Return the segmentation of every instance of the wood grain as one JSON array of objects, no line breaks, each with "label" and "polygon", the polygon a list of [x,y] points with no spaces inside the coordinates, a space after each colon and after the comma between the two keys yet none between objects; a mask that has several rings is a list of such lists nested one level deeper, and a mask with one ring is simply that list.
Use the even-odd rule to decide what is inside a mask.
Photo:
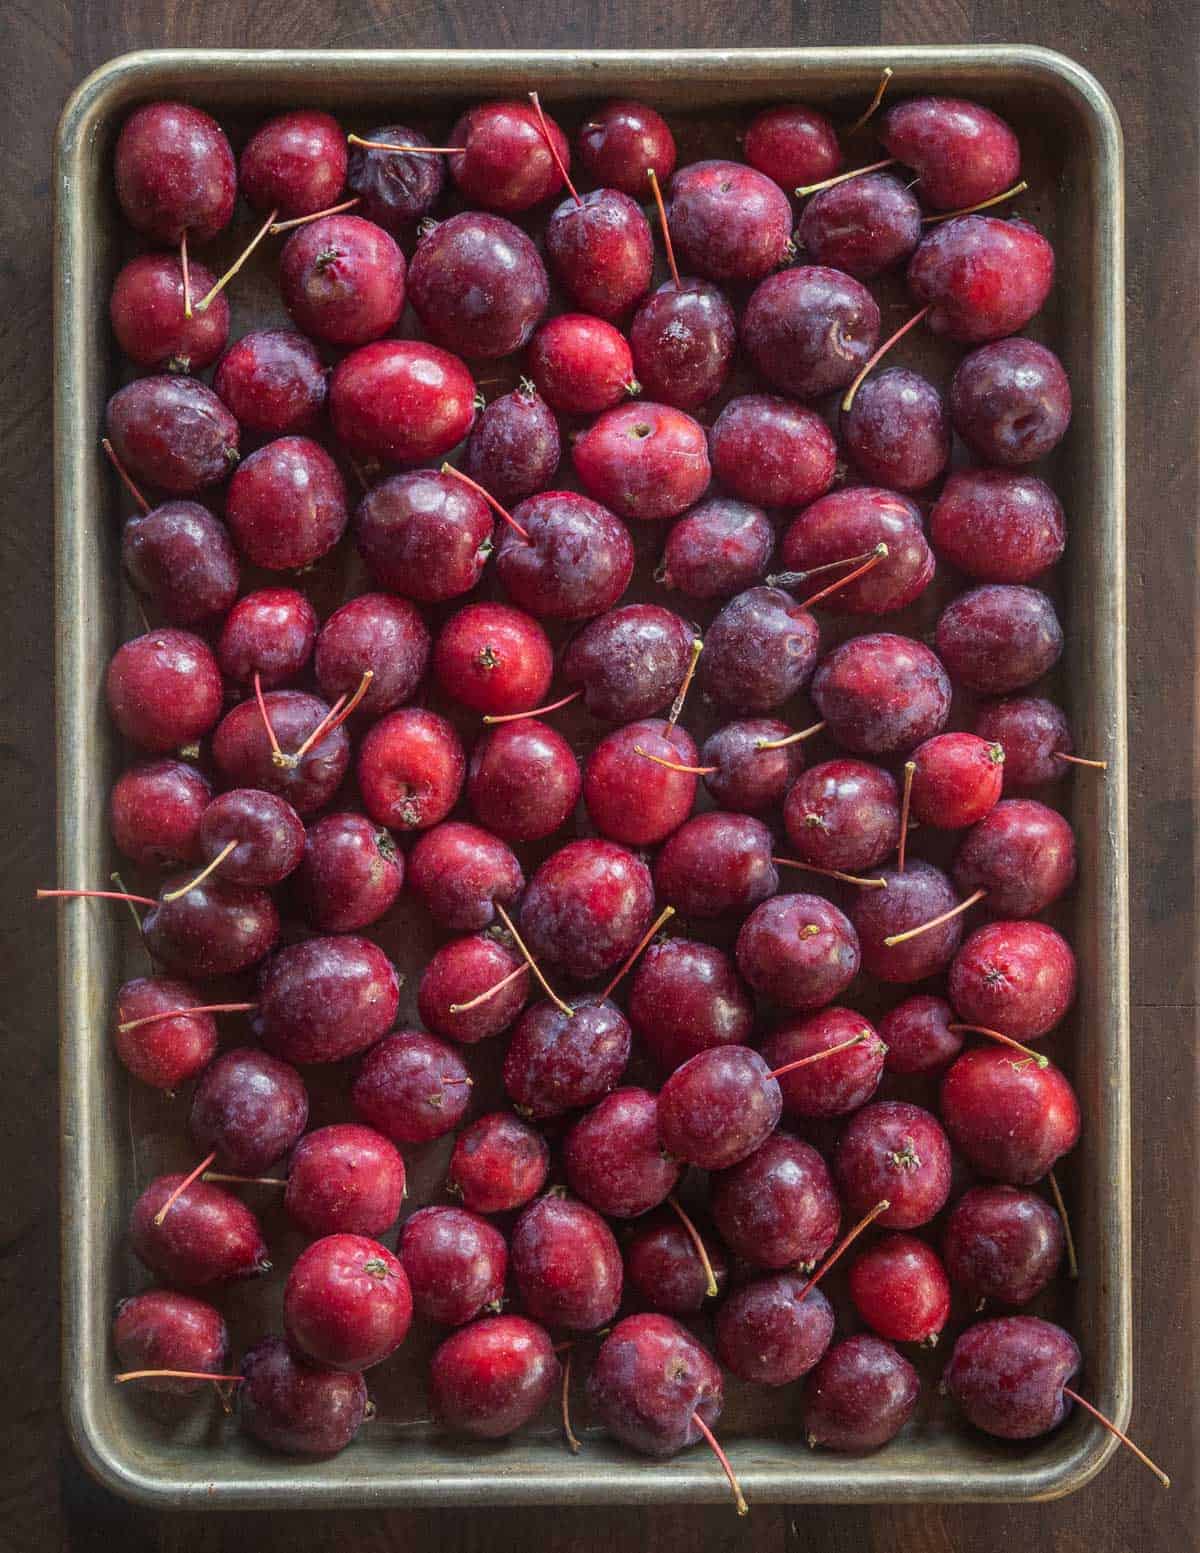
[{"label": "wood grain", "polygon": [[[1197,419],[1200,301],[1196,253],[1197,123],[1194,98],[1195,14],[1179,0],[1037,0],[662,0],[657,3],[445,0],[297,0],[272,12],[235,0],[185,6],[174,0],[9,0],[0,254],[0,451],[5,520],[0,527],[0,784],[8,802],[0,852],[6,906],[0,962],[0,1029],[5,1057],[0,1159],[0,1277],[6,1404],[0,1416],[0,1548],[216,1553],[229,1547],[302,1553],[335,1543],[350,1553],[439,1545],[448,1553],[480,1553],[536,1546],[549,1553],[613,1546],[719,1553],[726,1548],[792,1549],[997,1553],[1023,1540],[1067,1553],[1190,1547],[1197,1522],[1196,1273],[1200,1241],[1194,1195],[1197,1178],[1196,944],[1197,646]],[[1168,1496],[1129,1460],[1115,1462],[1087,1491],[1052,1506],[758,1509],[748,1527],[723,1510],[396,1512],[378,1515],[170,1517],[134,1511],[91,1485],[62,1442],[58,1407],[55,1033],[52,922],[29,907],[34,886],[53,878],[50,542],[49,159],[53,125],[66,94],[96,64],[127,49],[154,45],[281,46],[788,45],[1015,40],[1060,48],[1090,67],[1114,97],[1125,128],[1128,166],[1132,775],[1137,1376],[1136,1436],[1177,1475]]]}]

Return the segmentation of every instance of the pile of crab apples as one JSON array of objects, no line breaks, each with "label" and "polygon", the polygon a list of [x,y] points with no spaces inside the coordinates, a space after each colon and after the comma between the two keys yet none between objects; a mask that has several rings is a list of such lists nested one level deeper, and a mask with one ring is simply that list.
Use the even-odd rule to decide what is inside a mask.
[{"label": "pile of crab apples", "polygon": [[[350,135],[325,112],[284,112],[234,152],[219,125],[195,107],[156,101],[129,116],[114,154],[120,209],[146,246],[115,277],[111,325],[136,375],[109,400],[103,446],[132,499],[121,555],[149,627],[119,647],[98,685],[131,756],[109,799],[114,845],[142,894],[72,887],[43,893],[131,900],[153,971],[121,986],[112,1015],[116,1053],[134,1081],[171,1094],[195,1166],[151,1181],[131,1207],[129,1243],[156,1283],[122,1303],[114,1328],[118,1377],[182,1400],[230,1387],[243,1431],[277,1451],[318,1456],[346,1448],[373,1414],[363,1374],[393,1356],[415,1320],[444,1329],[415,1408],[456,1434],[496,1440],[560,1404],[567,1441],[572,1363],[581,1422],[657,1458],[706,1441],[745,1503],[715,1432],[726,1384],[792,1388],[797,1447],[874,1451],[919,1417],[953,1424],[915,1349],[956,1332],[942,1385],[970,1425],[1006,1440],[1041,1436],[1069,1413],[1082,1352],[1063,1328],[1028,1311],[1075,1256],[1053,1167],[1081,1138],[1071,1080],[1043,1051],[1074,1002],[1076,958],[1046,914],[1073,885],[1076,838],[1050,800],[1080,764],[1063,711],[1039,692],[1065,641],[1047,579],[1066,544],[1064,509],[1035,466],[1068,430],[1071,391],[1053,351],[1022,334],[1051,291],[1055,256],[1034,226],[994,208],[1022,189],[1017,138],[993,111],[962,100],[914,96],[877,118],[883,150],[848,170],[831,120],[805,106],[771,106],[743,127],[743,158],[678,165],[672,129],[650,106],[608,101],[567,135],[531,95],[469,108],[437,141],[401,122]],[[964,348],[948,384],[879,360],[882,310],[868,283],[905,267],[911,314],[894,336],[900,360],[925,330]],[[284,1228],[308,1244],[276,1277],[259,1341],[232,1363],[219,1293],[234,1280],[264,1276]],[[404,892],[442,934],[429,963],[404,965],[421,1025],[401,1020],[401,973],[376,940]],[[276,269],[288,326],[236,332],[242,264]],[[441,1139],[447,1199],[405,1204],[406,1157]],[[343,1118],[309,1130],[309,1086],[325,1064],[347,1065]],[[206,256],[242,198],[253,214],[253,241],[221,274]],[[823,1275],[841,1257],[836,1310]]]}]

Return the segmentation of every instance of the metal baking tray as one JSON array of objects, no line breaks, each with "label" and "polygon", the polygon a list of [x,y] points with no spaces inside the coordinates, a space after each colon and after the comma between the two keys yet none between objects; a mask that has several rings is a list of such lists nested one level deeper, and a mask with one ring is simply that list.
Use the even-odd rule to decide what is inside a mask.
[{"label": "metal baking tray", "polygon": [[[1077,1284],[1063,1280],[1047,1306],[1081,1337],[1088,1395],[1119,1423],[1127,1420],[1131,1401],[1124,482],[1123,182],[1120,126],[1101,86],[1069,58],[1034,47],[984,47],[666,51],[162,51],[124,55],[87,78],[64,108],[56,156],[56,610],[60,880],[103,882],[113,866],[104,806],[119,754],[102,705],[102,670],[117,641],[138,629],[118,563],[118,507],[96,444],[106,398],[120,378],[107,324],[108,290],[125,242],[111,189],[111,153],[121,120],[137,102],[170,95],[199,103],[238,131],[283,106],[326,106],[357,130],[393,120],[445,128],[463,103],[537,88],[570,126],[590,101],[616,94],[648,99],[668,113],[681,136],[681,159],[734,152],[734,134],[753,108],[797,99],[829,108],[843,124],[855,117],[890,64],[893,94],[930,90],[974,96],[999,108],[1019,130],[1031,189],[1022,203],[1056,243],[1060,281],[1034,329],[1062,354],[1074,382],[1075,421],[1050,474],[1068,509],[1070,545],[1060,587],[1069,645],[1055,693],[1066,699],[1080,748],[1109,758],[1108,778],[1065,783],[1080,846],[1080,883],[1062,914],[1080,960],[1079,1005],[1049,1049],[1075,1080],[1084,1113],[1084,1134],[1063,1175],[1083,1264]],[[82,902],[60,912],[63,1367],[66,1415],[77,1452],[98,1479],[119,1494],[160,1508],[720,1502],[727,1490],[707,1451],[693,1450],[663,1465],[642,1460],[587,1427],[582,1455],[566,1455],[552,1419],[496,1446],[451,1443],[428,1425],[419,1377],[429,1346],[419,1337],[369,1377],[380,1415],[341,1456],[315,1464],[268,1455],[244,1439],[216,1407],[165,1420],[112,1384],[109,1326],[115,1300],[146,1281],[122,1241],[130,1203],[151,1175],[189,1161],[184,1108],[127,1084],[110,1051],[110,1011],[116,982],[145,968],[125,914]],[[925,1400],[916,1421],[882,1453],[852,1458],[808,1450],[800,1437],[795,1387],[772,1393],[731,1384],[721,1432],[751,1502],[1047,1499],[1078,1489],[1100,1469],[1115,1443],[1081,1413],[1046,1439],[1015,1447],[967,1431],[934,1387],[943,1356],[925,1363]],[[224,1299],[236,1343],[278,1323],[278,1279],[269,1291],[240,1285]],[[275,302],[266,279],[273,256],[234,293],[235,333],[261,322]],[[427,949],[427,929],[407,908],[378,935],[406,969]],[[446,1150],[438,1144],[409,1158],[415,1201],[438,1190]],[[254,1201],[284,1261],[291,1250],[278,1208]],[[315,1086],[314,1120],[337,1115],[337,1078]],[[217,262],[240,245],[244,220],[213,255]],[[928,628],[927,615],[899,629]],[[898,288],[889,311],[903,317]]]}]

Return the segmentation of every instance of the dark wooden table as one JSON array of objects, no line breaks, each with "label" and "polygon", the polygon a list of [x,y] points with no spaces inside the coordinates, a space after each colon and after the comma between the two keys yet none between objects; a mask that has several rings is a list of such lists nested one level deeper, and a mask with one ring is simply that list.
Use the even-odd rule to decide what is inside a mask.
[{"label": "dark wooden table", "polygon": [[[606,1546],[690,1549],[810,1547],[982,1553],[1036,1543],[1069,1552],[1193,1547],[1197,1517],[1197,1211],[1196,917],[1198,368],[1196,12],[1180,0],[773,0],[669,0],[568,5],[549,0],[294,0],[280,8],[226,0],[184,6],[174,0],[8,0],[0,189],[0,492],[0,660],[4,663],[0,790],[7,796],[0,871],[6,900],[0,968],[4,1065],[0,1135],[0,1377],[0,1548],[19,1549],[304,1550],[338,1544],[348,1553],[439,1545],[449,1553],[536,1546],[546,1553]],[[1020,41],[1060,48],[1089,67],[1113,95],[1125,129],[1128,169],[1132,777],[1137,1388],[1135,1435],[1177,1478],[1169,1495],[1127,1457],[1081,1494],[1053,1505],[1024,1507],[758,1508],[747,1526],[722,1508],[626,1513],[594,1510],[183,1517],[135,1511],[94,1487],[71,1456],[60,1427],[57,1350],[56,1056],[53,920],[31,910],[33,887],[54,880],[51,709],[50,148],[55,119],[70,88],[109,56],[144,46],[577,46],[589,40],[597,46],[705,46]]]}]

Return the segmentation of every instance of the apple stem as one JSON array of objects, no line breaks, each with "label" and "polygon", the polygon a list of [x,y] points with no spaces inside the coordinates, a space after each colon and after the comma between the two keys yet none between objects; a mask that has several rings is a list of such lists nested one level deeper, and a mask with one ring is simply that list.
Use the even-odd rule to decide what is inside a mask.
[{"label": "apple stem", "polygon": [[1020,194],[1028,188],[1027,180],[1022,179],[1010,188],[983,201],[957,210],[924,216],[922,220],[924,224],[932,224],[971,214],[988,209]]},{"label": "apple stem", "polygon": [[219,1384],[238,1384],[244,1380],[244,1376],[240,1375],[170,1369],[143,1369],[115,1374],[113,1380],[118,1384],[149,1378],[175,1378],[207,1381]]},{"label": "apple stem", "polygon": [[794,1071],[824,1060],[836,1054],[849,1049],[871,1039],[871,1032],[863,1030],[848,1039],[833,1046],[786,1064],[772,1072],[771,1076],[777,1080]]},{"label": "apple stem", "polygon": [[841,402],[841,410],[849,413],[855,397],[862,383],[886,353],[913,328],[922,321],[930,309],[931,303],[921,309],[879,346],[860,370],[849,386]]},{"label": "apple stem", "polygon": [[[128,897],[128,891],[124,881],[119,872],[114,870],[110,875],[110,880],[124,896]],[[132,901],[127,898],[126,903],[136,927],[141,930],[141,920]]]},{"label": "apple stem", "polygon": [[871,118],[877,110],[882,100],[890,81],[895,73],[892,67],[885,67],[873,96],[866,110],[846,131],[847,136],[853,134],[863,127]]},{"label": "apple stem", "polygon": [[790,571],[770,575],[765,578],[765,586],[790,589],[801,585],[816,576],[848,566],[854,566],[871,558],[876,553],[873,549],[855,556],[829,562],[806,570]]},{"label": "apple stem", "polygon": [[153,1223],[160,1227],[174,1203],[216,1160],[216,1152],[212,1151],[187,1175],[172,1192],[158,1212],[154,1216]]},{"label": "apple stem", "polygon": [[750,1512],[736,1476],[727,1456],[713,1433],[698,1411],[694,1411],[692,1415],[693,1420],[717,1459],[729,1483],[734,1499],[737,1515],[744,1516]]},{"label": "apple stem", "polygon": [[680,716],[697,668],[698,661],[704,645],[701,637],[694,637],[691,643],[690,658],[678,691],[670,710],[667,721],[669,727],[674,727]]},{"label": "apple stem", "polygon": [[213,285],[208,292],[195,306],[195,312],[202,315],[216,297],[240,271],[256,249],[269,233],[278,214],[278,210],[274,208],[236,260]]},{"label": "apple stem", "polygon": [[886,947],[892,947],[912,939],[960,915],[986,896],[986,890],[980,888],[954,907],[925,922],[898,934],[887,936],[883,941]]},{"label": "apple stem", "polygon": [[654,937],[675,913],[675,907],[668,905],[662,911],[648,929],[625,961],[600,994],[601,1001],[609,998],[619,983],[632,968],[637,959]]},{"label": "apple stem", "polygon": [[286,764],[286,759],[280,746],[267,710],[259,672],[256,671],[253,679],[254,691],[260,714],[271,746],[273,762],[278,765]]},{"label": "apple stem", "polygon": [[583,693],[581,688],[556,701],[530,710],[506,714],[489,714],[482,718],[483,723],[490,726],[540,716],[558,710],[580,697]]},{"label": "apple stem", "polygon": [[714,773],[720,770],[720,766],[695,766],[671,761],[648,751],[639,745],[634,745],[634,753],[664,767],[681,773],[701,776]]},{"label": "apple stem", "polygon": [[291,763],[298,764],[315,745],[331,735],[348,719],[369,691],[374,675],[373,669],[365,669],[357,688],[348,701],[343,694],[291,758]]},{"label": "apple stem", "polygon": [[365,149],[408,154],[460,154],[466,151],[466,146],[447,146],[443,147],[423,146],[374,141],[362,138],[354,134],[348,134],[347,139],[349,144]]},{"label": "apple stem", "polygon": [[709,1255],[702,1238],[693,1221],[679,1203],[674,1193],[668,1195],[666,1201],[678,1217],[694,1248],[703,1268],[706,1278],[706,1298],[716,1298],[719,1293],[719,1288]]},{"label": "apple stem", "polygon": [[[582,1447],[580,1441],[573,1431],[570,1418],[570,1389],[573,1349],[569,1345],[565,1351],[562,1366],[562,1378],[560,1400],[561,1418],[565,1442],[572,1454],[579,1454]],[[536,103],[536,94],[529,94],[534,98]]]},{"label": "apple stem", "polygon": [[814,184],[797,188],[793,191],[797,197],[803,198],[863,175],[884,169],[895,164],[896,159],[890,158],[839,174]]},{"label": "apple stem", "polygon": [[466,1003],[449,1005],[448,1013],[457,1014],[470,1011],[489,1000],[517,978],[528,974],[528,967],[526,963],[522,963],[496,983]]},{"label": "apple stem", "polygon": [[181,234],[180,247],[180,258],[184,298],[184,317],[190,320],[193,315],[190,284],[190,272],[186,228]]},{"label": "apple stem", "polygon": [[1106,772],[1108,768],[1108,762],[1104,760],[1089,759],[1058,751],[1053,752],[1053,758],[1076,765]]},{"label": "apple stem", "polygon": [[519,934],[509,915],[500,903],[496,901],[495,909],[527,964],[544,991],[555,1006],[568,1017],[574,1017],[575,1010],[557,995],[551,987]]},{"label": "apple stem", "polygon": [[798,869],[860,887],[871,888],[887,888],[887,880],[881,877],[864,877],[832,869],[824,868],[801,861],[783,857],[774,856],[771,860],[775,865]]},{"label": "apple stem", "polygon": [[807,728],[776,740],[757,740],[754,748],[759,751],[783,748],[792,744],[806,740],[822,731],[826,725],[822,721]]},{"label": "apple stem", "polygon": [[798,937],[803,940],[814,937],[819,935],[821,931],[820,925],[815,923],[808,923],[798,931]]},{"label": "apple stem", "polygon": [[252,1011],[257,1008],[257,1003],[221,1003],[185,1008],[172,1009],[143,1016],[136,1019],[119,1023],[117,1028],[120,1033],[126,1033],[133,1030],[162,1020],[195,1015]]},{"label": "apple stem", "polygon": [[445,475],[454,477],[471,488],[486,501],[488,505],[522,537],[527,543],[531,543],[529,534],[495,498],[481,485],[447,462],[443,462],[440,472]]},{"label": "apple stem", "polygon": [[1063,1385],[1063,1394],[1080,1406],[1133,1453],[1137,1459],[1153,1473],[1164,1487],[1170,1488],[1170,1478],[1124,1433],[1093,1405],[1071,1388]]},{"label": "apple stem", "polygon": [[271,1186],[288,1186],[287,1178],[279,1178],[262,1176],[258,1177],[211,1171],[206,1171],[201,1179],[205,1182],[213,1182],[233,1184]]},{"label": "apple stem", "polygon": [[582,206],[583,201],[572,181],[551,135],[540,101],[538,91],[532,91],[527,93],[537,115],[542,134],[555,164],[565,185],[577,206]]},{"label": "apple stem", "polygon": [[38,889],[35,893],[35,899],[68,898],[90,898],[122,901],[151,908],[155,907],[160,903],[155,899],[125,892],[84,889]]},{"label": "apple stem", "polygon": [[1041,1069],[1049,1068],[1049,1058],[999,1031],[986,1027],[962,1023],[953,1023],[946,1026],[949,1031],[957,1033],[970,1033],[977,1034],[1012,1048],[1021,1053],[1024,1058],[1031,1060]]},{"label": "apple stem", "polygon": [[655,169],[651,167],[647,173],[660,223],[668,266],[676,290],[681,289],[681,283],[668,224],[663,197]]},{"label": "apple stem", "polygon": [[269,235],[277,235],[311,223],[328,216],[338,214],[356,207],[360,202],[360,196],[355,197],[319,211],[280,222],[275,220],[269,229]]},{"label": "apple stem", "polygon": [[874,568],[890,554],[886,543],[880,542],[871,553],[871,557],[846,576],[831,583],[803,602],[800,607],[804,609],[810,609],[829,596],[848,586]]},{"label": "apple stem", "polygon": [[912,786],[916,770],[916,763],[910,759],[905,764],[899,827],[899,835],[897,855],[897,872],[903,874],[905,869],[907,840],[908,836]]},{"label": "apple stem", "polygon": [[118,476],[144,514],[151,512],[150,505],[119,459],[108,438],[101,438],[101,447]]},{"label": "apple stem", "polygon": [[849,1247],[869,1226],[879,1215],[891,1208],[890,1200],[882,1199],[847,1232],[810,1277],[794,1301],[799,1304],[841,1257]]},{"label": "apple stem", "polygon": [[1069,1277],[1073,1280],[1077,1280],[1079,1276],[1079,1266],[1074,1239],[1064,1199],[1053,1170],[1048,1171],[1048,1180],[1055,1205],[1063,1224]]},{"label": "apple stem", "polygon": [[212,860],[193,878],[186,884],[178,889],[167,893],[162,896],[163,903],[172,902],[185,896],[210,876],[240,843],[236,838],[230,840]]}]

